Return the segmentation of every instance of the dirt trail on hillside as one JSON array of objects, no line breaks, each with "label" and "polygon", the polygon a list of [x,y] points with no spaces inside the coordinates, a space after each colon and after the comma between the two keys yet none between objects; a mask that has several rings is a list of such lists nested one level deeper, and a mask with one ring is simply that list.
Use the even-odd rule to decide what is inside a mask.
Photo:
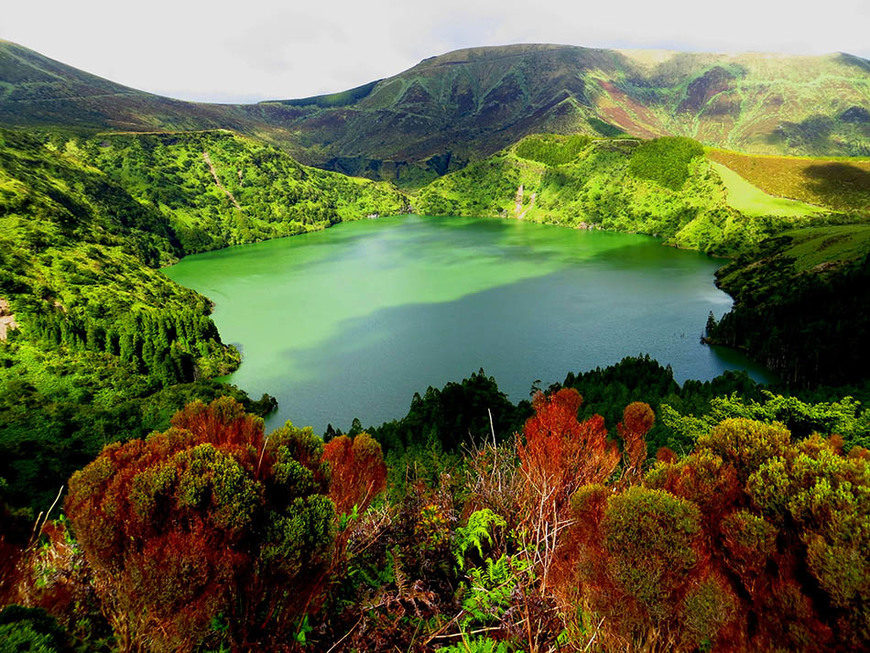
[{"label": "dirt trail on hillside", "polygon": [[515,201],[515,218],[522,221],[529,210],[533,208],[536,200],[536,194],[534,191],[530,197],[530,201],[528,206],[524,211],[522,208],[524,197],[524,187],[521,183],[517,190]]},{"label": "dirt trail on hillside", "polygon": [[218,176],[217,172],[209,155],[206,151],[203,151],[203,158],[207,164],[216,184],[232,202],[235,206],[237,208],[241,210],[241,206],[234,197],[232,193],[223,185]]}]

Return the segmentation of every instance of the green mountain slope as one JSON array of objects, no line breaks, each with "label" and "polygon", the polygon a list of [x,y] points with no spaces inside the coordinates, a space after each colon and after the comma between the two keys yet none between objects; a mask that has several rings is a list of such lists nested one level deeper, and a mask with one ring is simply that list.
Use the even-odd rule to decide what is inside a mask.
[{"label": "green mountain slope", "polygon": [[585,136],[530,136],[495,155],[435,181],[419,191],[413,205],[418,212],[439,215],[451,214],[522,219],[571,226],[641,233],[660,236],[669,244],[717,254],[732,255],[742,252],[769,236],[792,227],[856,219],[817,210],[740,211],[729,202],[728,190],[719,173],[710,164],[700,143],[677,136],[642,142],[635,139],[592,139]]},{"label": "green mountain slope", "polygon": [[407,201],[393,186],[303,166],[282,151],[254,140],[225,131],[162,134],[101,134],[94,138],[66,145],[78,148],[86,158],[130,192],[137,200],[157,208],[165,215],[185,254],[323,229],[338,222],[382,214],[393,215],[405,212]]},{"label": "green mountain slope", "polygon": [[0,295],[8,304],[20,328],[10,334],[10,340],[113,355],[132,365],[133,371],[153,377],[163,385],[224,373],[238,364],[238,356],[224,347],[209,317],[209,300],[170,281],[155,268],[176,258],[184,251],[167,217],[155,206],[137,201],[126,189],[78,155],[63,152],[21,134],[0,130]]},{"label": "green mountain slope", "polygon": [[468,160],[493,153],[528,133],[554,132],[612,136],[622,132],[645,138],[663,135],[686,135],[707,144],[758,153],[825,154],[870,154],[870,63],[847,55],[804,57],[765,55],[724,55],[600,50],[566,46],[522,45],[463,50],[425,60],[406,72],[345,94],[283,103],[312,112],[294,123],[302,132],[299,144],[311,160],[339,170],[401,176],[405,162],[424,162],[427,172],[440,174]]},{"label": "green mountain slope", "polygon": [[727,188],[727,201],[731,206],[748,215],[812,215],[820,212],[822,208],[791,199],[778,197],[766,193],[723,164],[711,160],[711,165],[720,177]]},{"label": "green mountain slope", "polygon": [[0,124],[134,130],[232,129],[278,144],[305,163],[352,174],[392,180],[417,187],[434,178],[496,152],[528,134],[552,132],[612,136],[624,133],[645,138],[663,135],[686,135],[707,144],[749,152],[821,155],[870,155],[870,62],[845,54],[808,57],[751,54],[725,55],[605,50],[553,45],[520,45],[462,50],[429,59],[396,76],[332,95],[247,105],[212,105],[177,101],[132,90],[60,64],[12,43],[0,43]]}]

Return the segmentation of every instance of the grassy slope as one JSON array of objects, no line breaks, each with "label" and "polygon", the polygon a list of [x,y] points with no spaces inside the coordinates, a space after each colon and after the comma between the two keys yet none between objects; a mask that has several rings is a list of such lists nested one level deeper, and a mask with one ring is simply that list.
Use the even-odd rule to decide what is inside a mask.
[{"label": "grassy slope", "polygon": [[[870,224],[857,224],[808,228],[784,232],[780,237],[769,241],[763,248],[745,255],[722,268],[717,276],[721,284],[730,288],[738,301],[749,299],[749,294],[757,294],[753,289],[762,268],[776,263],[784,265],[783,274],[797,276],[816,273],[822,276],[834,275],[838,269],[854,264],[870,254]],[[756,253],[762,253],[762,258],[753,258]]]},{"label": "grassy slope", "polygon": [[823,209],[795,200],[772,196],[753,185],[731,169],[722,164],[711,162],[712,167],[719,175],[727,190],[727,201],[729,205],[744,214],[754,216],[772,215],[791,216],[809,216],[819,213]]},{"label": "grassy slope", "polygon": [[758,156],[716,149],[712,149],[707,152],[710,159],[729,168],[754,185],[774,196],[791,198],[841,211],[870,212],[870,159],[857,157],[851,158],[827,158],[768,156]]}]

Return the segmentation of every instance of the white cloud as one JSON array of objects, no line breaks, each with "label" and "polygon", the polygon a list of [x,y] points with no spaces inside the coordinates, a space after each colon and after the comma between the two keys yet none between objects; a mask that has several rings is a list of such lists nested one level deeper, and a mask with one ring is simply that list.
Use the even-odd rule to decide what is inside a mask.
[{"label": "white cloud", "polygon": [[823,11],[803,10],[799,4],[760,0],[733,0],[725,6],[686,0],[597,2],[538,0],[534,3],[511,0],[443,0],[439,3],[385,0],[336,0],[293,5],[279,0],[218,0],[210,1],[152,0],[146,4],[127,4],[104,0],[30,0],[3,9],[0,38],[11,40],[61,61],[136,88],[188,99],[253,101],[257,99],[299,97],[341,90],[400,72],[421,59],[461,47],[528,42],[560,43],[596,47],[666,48],[699,51],[766,51],[815,54],[842,50],[870,58],[866,28],[870,21],[870,4],[865,0],[827,0]]}]

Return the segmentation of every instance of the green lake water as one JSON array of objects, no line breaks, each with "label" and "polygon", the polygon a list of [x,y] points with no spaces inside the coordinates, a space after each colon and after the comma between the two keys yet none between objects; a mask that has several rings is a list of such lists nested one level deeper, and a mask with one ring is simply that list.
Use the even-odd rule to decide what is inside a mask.
[{"label": "green lake water", "polygon": [[163,272],[176,281],[200,292],[215,302],[213,317],[225,342],[237,345],[243,354],[242,366],[227,379],[257,398],[265,391],[277,397],[280,409],[267,420],[271,428],[291,419],[297,426],[311,425],[321,433],[328,423],[346,430],[355,416],[366,426],[405,416],[414,393],[460,380],[482,367],[514,401],[526,398],[534,380],[546,385],[563,380],[566,374],[612,364],[629,355],[648,354],[673,368],[677,381],[710,379],[729,369],[746,369],[757,380],[768,380],[765,371],[734,351],[704,346],[699,342],[709,311],[719,317],[731,307],[731,299],[712,284],[719,262],[698,253],[671,249],[648,237],[571,229],[513,221],[405,216],[340,224],[326,231],[190,256]]}]

